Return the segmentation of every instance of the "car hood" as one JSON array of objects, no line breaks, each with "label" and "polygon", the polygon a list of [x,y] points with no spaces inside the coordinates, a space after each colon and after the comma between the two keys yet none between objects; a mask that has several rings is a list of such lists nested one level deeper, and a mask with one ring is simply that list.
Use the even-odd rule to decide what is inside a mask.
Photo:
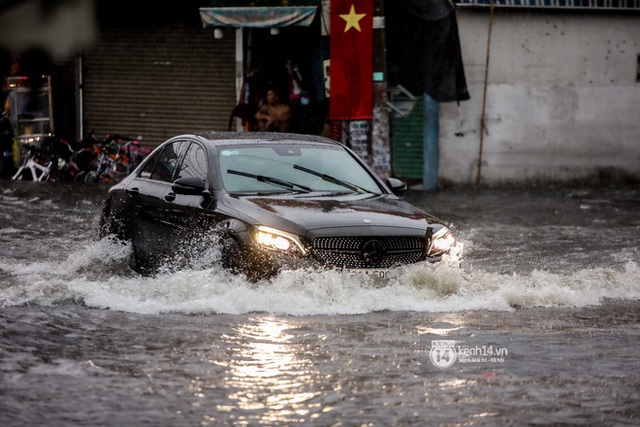
[{"label": "car hood", "polygon": [[403,233],[423,235],[431,222],[438,222],[434,218],[410,204],[390,195],[353,194],[339,195],[305,193],[299,194],[264,196],[234,196],[229,198],[228,202],[236,210],[242,212],[253,220],[254,225],[266,225],[305,236],[315,236],[324,234],[322,230],[330,229],[335,233],[336,228],[343,228],[345,232],[354,233],[398,234],[399,229],[405,229]]}]

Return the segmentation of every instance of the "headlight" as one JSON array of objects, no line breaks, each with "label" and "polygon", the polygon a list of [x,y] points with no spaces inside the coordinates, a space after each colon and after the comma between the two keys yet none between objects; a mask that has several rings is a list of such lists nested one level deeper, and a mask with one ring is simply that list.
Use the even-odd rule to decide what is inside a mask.
[{"label": "headlight", "polygon": [[432,235],[430,249],[429,247],[428,256],[433,257],[441,255],[450,252],[452,248],[456,245],[456,240],[451,230],[446,227],[442,227]]},{"label": "headlight", "polygon": [[255,241],[260,247],[281,252],[292,253],[299,252],[297,253],[305,254],[306,252],[299,239],[296,235],[270,227],[262,226],[258,226],[255,231],[254,236]]}]

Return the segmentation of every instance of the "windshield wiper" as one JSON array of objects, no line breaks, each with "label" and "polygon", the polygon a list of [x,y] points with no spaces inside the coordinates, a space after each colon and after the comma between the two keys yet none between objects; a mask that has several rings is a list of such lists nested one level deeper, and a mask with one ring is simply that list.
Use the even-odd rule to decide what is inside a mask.
[{"label": "windshield wiper", "polygon": [[296,164],[293,168],[319,177],[324,180],[344,187],[349,189],[352,191],[360,193],[372,193],[372,192],[357,185],[334,177],[330,175],[325,174],[312,170]]},{"label": "windshield wiper", "polygon": [[260,182],[264,182],[276,185],[292,190],[296,187],[301,189],[306,192],[310,192],[313,190],[311,188],[292,182],[273,177],[253,174],[236,170],[228,169],[226,173],[247,177],[252,178]]}]

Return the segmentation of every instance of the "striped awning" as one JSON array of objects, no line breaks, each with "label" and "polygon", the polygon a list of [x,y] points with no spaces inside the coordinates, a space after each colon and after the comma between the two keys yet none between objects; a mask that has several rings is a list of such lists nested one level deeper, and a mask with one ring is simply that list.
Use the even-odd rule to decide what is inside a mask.
[{"label": "striped awning", "polygon": [[199,9],[203,27],[233,27],[238,28],[242,27],[265,28],[295,26],[310,26],[314,19],[318,8],[317,6],[300,6],[298,7],[224,7],[210,8],[204,7]]},{"label": "striped awning", "polygon": [[[585,9],[633,10],[640,10],[640,0],[492,0],[495,7],[518,7],[541,8]],[[457,5],[462,6],[491,6],[491,0],[457,0]]]}]

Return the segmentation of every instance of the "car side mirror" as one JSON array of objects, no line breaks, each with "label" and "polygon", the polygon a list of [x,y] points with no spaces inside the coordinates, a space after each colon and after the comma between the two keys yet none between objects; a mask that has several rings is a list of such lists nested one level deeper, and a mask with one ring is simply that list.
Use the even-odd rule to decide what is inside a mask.
[{"label": "car side mirror", "polygon": [[176,194],[191,195],[202,195],[205,191],[205,180],[201,178],[197,177],[186,177],[184,178],[180,178],[172,183],[172,189]]},{"label": "car side mirror", "polygon": [[405,192],[407,188],[406,183],[396,178],[391,177],[386,180],[387,185],[390,189],[396,196],[401,197]]}]

